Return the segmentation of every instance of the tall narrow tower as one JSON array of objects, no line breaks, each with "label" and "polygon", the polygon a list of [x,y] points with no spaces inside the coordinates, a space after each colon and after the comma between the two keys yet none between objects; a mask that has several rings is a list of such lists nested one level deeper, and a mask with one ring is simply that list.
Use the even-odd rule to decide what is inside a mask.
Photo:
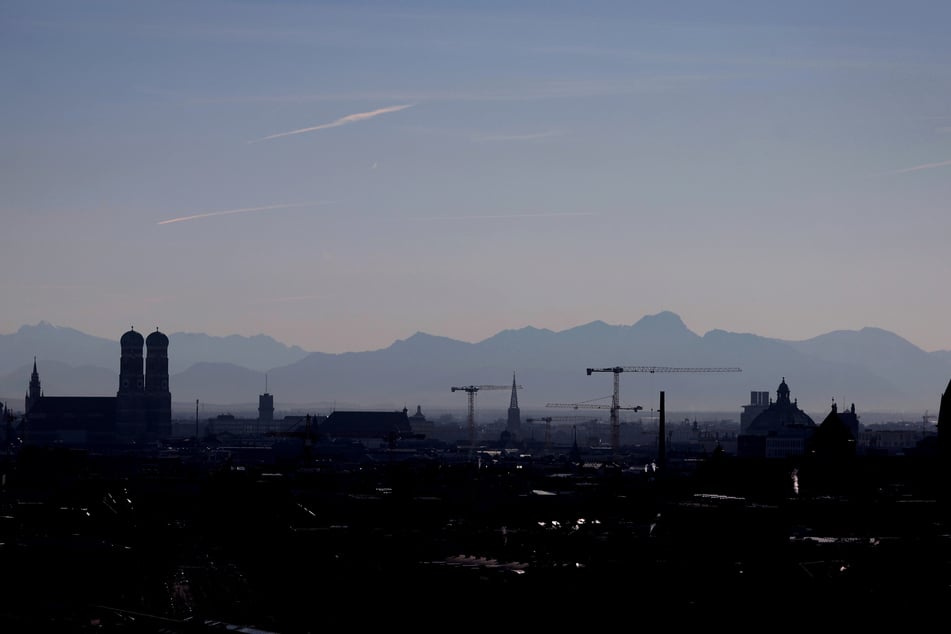
[{"label": "tall narrow tower", "polygon": [[42,395],[41,386],[36,363],[36,357],[34,357],[34,363],[28,392],[25,399],[25,406],[24,413],[28,414],[34,405],[38,402]]},{"label": "tall narrow tower", "polygon": [[145,388],[144,363],[143,355],[144,337],[139,333],[131,329],[120,337],[120,381],[118,393],[123,394],[143,393]]},{"label": "tall narrow tower", "polygon": [[145,372],[145,391],[150,394],[161,394],[169,391],[168,350],[169,341],[167,336],[157,330],[149,335],[145,341],[146,349]]},{"label": "tall narrow tower", "polygon": [[945,459],[951,457],[951,381],[949,381],[947,388],[942,394],[940,401],[937,425],[938,444],[940,455]]},{"label": "tall narrow tower", "polygon": [[507,419],[506,430],[514,441],[519,438],[520,426],[520,410],[518,405],[517,392],[517,387],[515,378],[515,374],[513,371],[513,378],[510,405],[507,412]]},{"label": "tall narrow tower", "polygon": [[145,339],[146,352],[145,367],[145,396],[146,434],[153,438],[169,437],[171,431],[171,397],[169,385],[168,354],[169,338],[157,329]]},{"label": "tall narrow tower", "polygon": [[267,377],[265,374],[265,392],[259,396],[258,419],[259,423],[269,423],[273,422],[274,409],[273,402],[273,395],[268,393],[267,384]]},{"label": "tall narrow tower", "polygon": [[143,352],[144,337],[139,333],[131,329],[120,337],[120,366],[119,387],[116,400],[116,424],[118,437],[123,441],[138,440],[145,428],[145,381]]}]

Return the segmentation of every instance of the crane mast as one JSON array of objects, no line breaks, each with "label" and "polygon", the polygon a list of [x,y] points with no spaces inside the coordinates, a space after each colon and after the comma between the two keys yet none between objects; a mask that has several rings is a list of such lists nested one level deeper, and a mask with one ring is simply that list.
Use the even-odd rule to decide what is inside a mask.
[{"label": "crane mast", "polygon": [[556,417],[548,416],[546,417],[541,417],[527,418],[526,422],[530,423],[540,421],[545,423],[545,438],[544,443],[545,451],[550,451],[552,444],[552,427],[551,423],[554,421],[577,421],[584,420],[588,421],[593,420],[589,417],[577,416],[558,416]]},{"label": "crane mast", "polygon": [[470,450],[474,450],[475,446],[475,422],[474,418],[475,404],[475,394],[480,391],[485,390],[509,390],[522,389],[522,385],[511,385],[513,386],[497,385],[481,385],[455,386],[451,387],[451,392],[462,391],[466,392],[467,396],[467,417],[468,439]]},{"label": "crane mast", "polygon": [[589,376],[596,372],[613,372],[613,390],[611,412],[611,439],[612,447],[615,453],[620,450],[620,426],[618,414],[619,406],[619,377],[621,373],[628,372],[657,373],[680,372],[740,372],[741,368],[733,367],[675,367],[653,366],[616,366],[605,368],[587,368],[585,373]]},{"label": "crane mast", "polygon": [[577,403],[547,403],[545,407],[560,408],[566,408],[581,409],[585,408],[596,409],[610,409],[610,414],[612,443],[612,449],[615,453],[615,458],[619,447],[619,410],[641,411],[643,406],[631,406],[627,407],[618,405],[618,391],[616,383],[611,405],[599,404],[587,402]]}]

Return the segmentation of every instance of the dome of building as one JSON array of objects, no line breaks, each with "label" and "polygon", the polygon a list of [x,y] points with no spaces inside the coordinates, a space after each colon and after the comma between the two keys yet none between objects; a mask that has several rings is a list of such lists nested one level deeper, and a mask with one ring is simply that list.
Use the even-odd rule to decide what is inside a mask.
[{"label": "dome of building", "polygon": [[777,390],[777,400],[772,403],[751,422],[747,434],[760,435],[774,434],[783,430],[802,428],[815,428],[816,424],[805,412],[800,409],[795,401],[790,400],[790,391],[784,377]]},{"label": "dome of building", "polygon": [[141,348],[144,344],[144,339],[142,335],[132,329],[123,334],[120,340],[120,345],[123,347],[136,347]]},{"label": "dome of building", "polygon": [[169,344],[169,338],[157,329],[155,331],[149,334],[145,341],[146,345],[151,348],[158,347],[162,347],[167,348]]}]

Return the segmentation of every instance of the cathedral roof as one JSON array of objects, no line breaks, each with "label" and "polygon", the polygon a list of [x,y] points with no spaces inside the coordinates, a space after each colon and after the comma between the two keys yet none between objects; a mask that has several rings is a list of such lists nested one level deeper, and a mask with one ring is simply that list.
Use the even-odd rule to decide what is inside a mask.
[{"label": "cathedral roof", "polygon": [[818,454],[839,455],[849,453],[855,454],[855,438],[843,417],[837,410],[837,406],[833,404],[830,412],[816,430],[811,440],[812,451]]},{"label": "cathedral roof", "polygon": [[405,410],[391,412],[385,411],[349,411],[335,410],[326,419],[320,427],[322,434],[333,437],[366,438],[376,438],[380,439],[411,432],[410,424]]},{"label": "cathedral roof", "polygon": [[116,417],[116,397],[91,397],[69,396],[50,397],[44,396],[38,400],[29,413],[28,429],[35,431],[47,429],[77,429],[91,431],[100,431],[114,428]]}]

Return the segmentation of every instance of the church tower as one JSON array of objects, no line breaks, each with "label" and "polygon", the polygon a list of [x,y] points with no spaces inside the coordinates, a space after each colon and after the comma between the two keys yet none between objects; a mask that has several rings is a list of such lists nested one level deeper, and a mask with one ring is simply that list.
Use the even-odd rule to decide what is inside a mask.
[{"label": "church tower", "polygon": [[143,353],[144,339],[140,333],[131,329],[120,337],[120,376],[119,395],[128,394],[143,393],[145,388],[144,365]]},{"label": "church tower", "polygon": [[951,456],[951,381],[949,381],[948,386],[942,394],[939,407],[939,414],[937,424],[938,446],[941,457],[946,459]]},{"label": "church tower", "polygon": [[39,400],[42,396],[41,385],[37,369],[36,361],[36,357],[34,357],[34,363],[28,392],[25,399],[25,407],[24,411],[27,415],[32,408]]},{"label": "church tower", "polygon": [[169,392],[168,351],[169,339],[157,329],[145,339],[146,350],[145,371],[145,392],[151,394],[161,394]]},{"label": "church tower", "polygon": [[139,333],[131,329],[120,337],[120,367],[119,388],[116,401],[116,422],[118,437],[123,440],[134,440],[140,437],[145,428],[145,383],[143,349],[145,338]]},{"label": "church tower", "polygon": [[168,437],[171,432],[171,396],[169,386],[168,353],[169,338],[157,329],[145,339],[146,354],[145,365],[145,381],[146,433],[151,437]]},{"label": "church tower", "polygon": [[520,426],[520,410],[518,405],[517,392],[517,387],[515,379],[515,373],[513,373],[513,378],[510,405],[507,412],[507,417],[506,430],[509,434],[511,439],[516,440],[519,438]]}]

